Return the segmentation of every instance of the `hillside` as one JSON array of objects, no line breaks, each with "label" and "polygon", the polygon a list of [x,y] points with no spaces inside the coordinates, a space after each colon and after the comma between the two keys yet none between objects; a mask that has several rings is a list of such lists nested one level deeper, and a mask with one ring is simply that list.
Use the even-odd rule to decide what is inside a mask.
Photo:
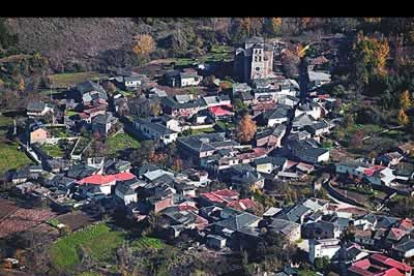
[{"label": "hillside", "polygon": [[128,18],[13,18],[7,20],[7,25],[12,33],[17,34],[18,38],[18,49],[25,52],[38,52],[50,58],[51,65],[57,69],[64,64],[73,63],[85,64],[86,66],[102,53],[108,50],[119,49],[132,43],[133,35],[144,30],[146,25],[134,23],[132,19]]}]

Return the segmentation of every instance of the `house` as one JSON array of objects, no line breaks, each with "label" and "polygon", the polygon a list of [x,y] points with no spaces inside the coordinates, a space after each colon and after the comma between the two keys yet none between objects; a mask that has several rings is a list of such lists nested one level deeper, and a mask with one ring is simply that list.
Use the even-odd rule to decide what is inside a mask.
[{"label": "house", "polygon": [[37,128],[36,128],[31,131],[30,130],[30,134],[29,141],[30,139],[30,144],[36,143],[43,144],[50,138],[51,138],[51,135],[50,131],[43,127],[39,127]]},{"label": "house", "polygon": [[319,87],[330,82],[331,80],[331,76],[328,72],[318,71],[309,70],[308,72],[309,78],[309,83],[311,86],[312,87]]},{"label": "house", "polygon": [[134,75],[128,76],[124,76],[123,79],[123,85],[125,89],[132,90],[137,89],[138,87],[143,85],[148,79],[145,75],[141,75],[135,74]]},{"label": "house", "polygon": [[412,267],[406,264],[400,262],[391,258],[385,256],[381,254],[375,253],[364,259],[356,262],[348,268],[348,275],[355,276],[378,276],[376,275],[387,276],[387,275],[394,276],[392,275],[398,276],[411,275],[412,271]]},{"label": "house", "polygon": [[256,171],[264,173],[270,173],[277,169],[278,170],[284,171],[286,167],[288,161],[286,158],[282,157],[272,157],[268,156],[266,157],[257,159],[253,161],[253,166],[255,167]]},{"label": "house", "polygon": [[376,158],[376,162],[380,164],[380,165],[389,166],[393,166],[397,165],[402,161],[404,157],[401,153],[397,152],[388,152],[390,153],[385,153],[381,155]]},{"label": "house", "polygon": [[165,196],[159,195],[153,196],[149,198],[148,197],[148,202],[150,209],[151,210],[155,213],[158,213],[165,209],[174,205],[174,198],[172,194],[170,194]]},{"label": "house", "polygon": [[107,102],[108,98],[108,97],[106,92],[101,85],[91,81],[87,81],[77,85],[75,90],[78,92],[77,98],[82,101],[85,105],[89,105],[94,101],[102,100]]},{"label": "house", "polygon": [[294,140],[288,145],[292,152],[292,154],[301,160],[313,164],[329,161],[329,150],[323,148],[319,148],[317,142],[312,139],[307,139],[299,141]]},{"label": "house", "polygon": [[55,106],[52,104],[48,104],[41,101],[31,101],[33,102],[29,102],[28,105],[26,109],[26,113],[29,118],[40,117],[44,116],[50,113],[53,113],[54,111]]},{"label": "house", "polygon": [[305,129],[313,136],[320,136],[324,134],[326,134],[330,132],[329,124],[324,120],[308,125],[307,125],[303,128]]},{"label": "house", "polygon": [[309,241],[309,259],[312,264],[313,264],[316,258],[322,258],[327,257],[330,261],[340,249],[341,248],[340,241],[339,239],[326,239],[314,240],[314,239]]},{"label": "house", "polygon": [[104,115],[98,115],[92,118],[92,129],[94,132],[98,132],[101,136],[106,136],[114,125],[118,122],[117,118],[113,116],[111,112],[108,112]]},{"label": "house", "polygon": [[105,195],[110,195],[112,191],[112,186],[114,186],[115,185],[117,181],[122,181],[129,180],[135,178],[135,175],[134,175],[130,173],[118,173],[120,174],[112,175],[92,175],[82,179],[76,182],[77,185],[82,186],[98,188],[99,192]]},{"label": "house", "polygon": [[301,104],[300,103],[295,112],[295,117],[297,117],[303,114],[306,114],[311,116],[316,120],[318,120],[322,115],[322,107],[317,103],[313,101],[308,101],[308,102]]},{"label": "house", "polygon": [[156,97],[160,98],[165,97],[169,96],[168,95],[165,91],[160,89],[156,87],[151,87],[153,88],[148,89],[146,93],[148,98],[151,98],[149,99]]},{"label": "house", "polygon": [[255,143],[257,147],[264,147],[264,146],[272,148],[273,147],[281,147],[281,143],[282,139],[286,133],[286,125],[282,124],[270,129],[267,129],[263,131],[256,133],[255,138]]},{"label": "house", "polygon": [[185,176],[184,182],[190,185],[197,187],[204,187],[208,184],[210,183],[210,179],[208,177],[209,175],[207,171],[201,170],[196,170],[192,168],[182,171]]},{"label": "house", "polygon": [[298,223],[292,222],[287,220],[279,219],[272,219],[271,223],[267,226],[268,231],[271,231],[280,234],[285,237],[288,242],[294,243],[298,241],[301,237],[301,225]]},{"label": "house", "polygon": [[173,87],[181,87],[194,86],[198,86],[201,82],[203,79],[203,77],[198,75],[196,71],[192,69],[188,69],[183,72],[176,70],[168,72],[164,75],[165,82],[169,85]]},{"label": "house", "polygon": [[311,125],[315,123],[317,123],[316,119],[311,115],[303,113],[298,116],[295,116],[295,117],[292,124],[292,129],[293,131],[297,131],[302,130],[306,126]]},{"label": "house", "polygon": [[414,255],[414,240],[411,239],[407,241],[404,241],[393,246],[391,250],[393,256],[395,256],[400,259],[411,259]]},{"label": "house", "polygon": [[213,229],[213,233],[224,237],[228,239],[237,239],[235,234],[238,232],[240,233],[242,237],[249,238],[246,236],[255,236],[255,234],[251,235],[251,234],[258,226],[261,218],[252,214],[245,212],[240,212],[242,213],[237,213],[230,215],[227,219],[221,220],[210,225]]},{"label": "house", "polygon": [[316,212],[320,211],[325,212],[328,210],[329,202],[330,201],[322,199],[314,198],[310,198],[308,199],[302,203],[302,205],[310,209],[314,212]]},{"label": "house", "polygon": [[210,234],[206,236],[206,245],[211,248],[216,249],[221,249],[225,247],[227,242],[226,238],[216,235]]},{"label": "house", "polygon": [[397,178],[393,173],[393,169],[379,165],[372,165],[358,161],[348,162],[342,162],[335,164],[336,173],[344,175],[352,175],[356,177],[360,177],[367,180],[370,184],[390,186],[391,182]]},{"label": "house", "polygon": [[255,202],[252,199],[248,198],[243,198],[245,199],[240,199],[232,201],[227,204],[227,207],[232,208],[232,209],[242,211],[253,210],[256,206]]},{"label": "house", "polygon": [[306,207],[301,204],[297,204],[291,208],[287,210],[286,210],[282,213],[278,214],[275,218],[278,219],[282,219],[302,224],[303,223],[306,216],[312,213],[312,211],[310,208]]},{"label": "house", "polygon": [[373,238],[373,236],[374,232],[370,229],[364,230],[356,229],[354,237],[355,242],[359,244],[367,247],[371,247],[374,246],[375,242],[375,241]]},{"label": "house", "polygon": [[319,220],[314,222],[309,222],[302,225],[301,231],[303,240],[304,239],[317,239],[315,240],[324,239],[328,239],[339,238],[342,233],[342,231],[337,230],[335,226],[332,222],[321,220]]},{"label": "house", "polygon": [[256,172],[245,171],[241,173],[236,175],[231,176],[231,180],[232,186],[236,189],[241,189],[242,187],[263,189],[264,185],[264,178],[260,173]]},{"label": "house", "polygon": [[115,195],[124,202],[125,205],[127,205],[131,203],[139,201],[138,200],[137,193],[131,187],[127,185],[121,184],[122,185],[117,185],[115,189]]},{"label": "house", "polygon": [[207,206],[216,205],[224,207],[225,206],[231,202],[232,202],[239,199],[239,194],[237,191],[228,189],[221,189],[223,190],[218,190],[210,192],[201,193],[199,197],[200,205],[203,206]]},{"label": "house", "polygon": [[227,120],[231,119],[234,115],[234,113],[231,105],[222,105],[218,106],[213,106],[208,108],[208,112],[214,120]]},{"label": "house", "polygon": [[183,230],[192,230],[201,231],[205,229],[208,225],[208,221],[202,217],[197,214],[198,210],[196,207],[188,206],[171,206],[173,207],[168,207],[162,210],[162,216],[166,221],[163,228],[167,229],[169,237],[177,238]]},{"label": "house", "polygon": [[188,118],[196,114],[201,110],[207,109],[207,106],[203,99],[201,98],[192,99],[190,96],[186,97],[185,100],[181,100],[180,94],[173,97],[163,97],[161,100],[161,104],[163,108],[164,113],[171,115],[174,117],[186,117]]},{"label": "house", "polygon": [[227,95],[221,94],[223,95],[213,96],[207,96],[203,97],[203,99],[205,102],[208,108],[212,107],[221,106],[231,106],[231,101],[229,96]]},{"label": "house", "polygon": [[399,164],[390,168],[394,169],[393,173],[398,180],[408,181],[414,178],[414,165],[410,163],[404,162],[399,162]]},{"label": "house", "polygon": [[276,125],[278,125],[288,121],[289,119],[289,114],[291,109],[290,107],[279,104],[278,104],[275,109],[267,111],[266,110],[263,114],[262,112],[263,119],[267,122],[267,126],[272,127]]},{"label": "house", "polygon": [[168,128],[162,124],[160,123],[154,123],[147,119],[136,119],[133,124],[136,129],[147,139],[153,140],[156,139],[160,139],[164,144],[168,144],[174,142],[178,137],[178,133]]},{"label": "house", "polygon": [[284,95],[282,96],[277,99],[278,104],[280,104],[291,107],[292,108],[299,103],[299,99],[297,97],[289,95]]},{"label": "house", "polygon": [[237,91],[235,94],[235,99],[237,99],[241,100],[244,105],[249,106],[253,104],[255,98],[252,92],[250,91],[243,92],[241,91]]},{"label": "house", "polygon": [[186,137],[178,138],[178,146],[181,150],[185,156],[191,157],[195,157],[198,159],[204,158],[213,155],[216,150],[221,149],[227,148],[231,148],[235,145],[229,139],[225,138],[224,133],[210,133],[208,134],[194,135]]}]

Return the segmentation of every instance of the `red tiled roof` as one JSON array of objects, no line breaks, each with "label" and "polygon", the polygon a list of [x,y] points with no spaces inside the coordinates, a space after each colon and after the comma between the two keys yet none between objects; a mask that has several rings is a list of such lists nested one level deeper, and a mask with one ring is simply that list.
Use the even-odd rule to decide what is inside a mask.
[{"label": "red tiled roof", "polygon": [[223,190],[219,190],[210,192],[202,193],[201,196],[206,198],[207,199],[212,202],[221,203],[227,203],[233,200],[234,200],[234,198],[239,196],[239,193],[236,191],[228,189],[221,189]]},{"label": "red tiled roof", "polygon": [[393,228],[390,229],[390,233],[388,234],[389,238],[396,239],[396,240],[400,240],[406,233],[406,231],[398,228],[393,227]]},{"label": "red tiled roof", "polygon": [[405,218],[406,219],[401,219],[400,224],[400,228],[403,228],[405,230],[409,230],[413,228],[413,221],[411,219]]},{"label": "red tiled roof", "polygon": [[366,176],[371,176],[375,174],[377,172],[385,168],[384,166],[376,165],[373,166],[364,170],[364,174],[368,175]]},{"label": "red tiled roof", "polygon": [[83,184],[100,185],[107,185],[115,181],[124,181],[129,180],[135,178],[135,175],[131,174],[132,173],[124,172],[126,173],[121,173],[113,175],[104,175],[106,176],[100,175],[94,175],[84,178],[76,183],[81,185]]},{"label": "red tiled roof", "polygon": [[217,106],[209,107],[209,111],[215,115],[216,116],[222,116],[229,115],[233,115],[232,108],[232,106],[230,105],[220,105],[222,106]]},{"label": "red tiled roof", "polygon": [[368,271],[364,269],[362,269],[354,265],[354,266],[349,267],[348,270],[349,271],[357,275],[366,276],[374,276],[377,274]]},{"label": "red tiled roof", "polygon": [[247,198],[243,199],[237,200],[232,201],[227,205],[228,207],[242,211],[253,208],[255,207],[255,203],[251,199]]},{"label": "red tiled roof", "polygon": [[287,164],[287,168],[290,168],[298,164],[299,163],[291,160],[288,160],[286,164]]},{"label": "red tiled roof", "polygon": [[398,269],[394,268],[392,268],[388,270],[383,274],[380,276],[405,276],[405,274],[401,273]]},{"label": "red tiled roof", "polygon": [[365,259],[363,260],[362,260],[355,262],[353,266],[361,269],[366,269],[370,267],[371,265],[370,261],[368,260],[370,259]]},{"label": "red tiled roof", "polygon": [[407,272],[411,272],[412,268],[412,267],[408,265],[393,259],[378,253],[377,253],[375,254],[374,254],[370,257],[371,259],[381,263],[389,267],[395,268],[401,271]]}]

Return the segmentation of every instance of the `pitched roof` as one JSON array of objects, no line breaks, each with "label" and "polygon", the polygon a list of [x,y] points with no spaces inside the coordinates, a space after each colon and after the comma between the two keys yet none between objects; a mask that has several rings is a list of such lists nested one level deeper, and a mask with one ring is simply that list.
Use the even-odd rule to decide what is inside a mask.
[{"label": "pitched roof", "polygon": [[40,101],[32,101],[34,102],[29,102],[27,107],[27,111],[39,112],[43,111],[46,106],[46,104],[44,102]]},{"label": "pitched roof", "polygon": [[399,271],[410,272],[412,271],[412,267],[408,265],[391,258],[378,253],[375,253],[370,257],[371,259],[381,263],[389,267],[395,268],[399,270]]},{"label": "pitched roof", "polygon": [[225,105],[221,106],[217,106],[209,107],[209,111],[216,116],[224,116],[228,115],[229,116],[234,114],[232,110],[232,106],[230,105]]},{"label": "pitched roof", "polygon": [[248,227],[254,223],[259,221],[261,218],[252,214],[245,212],[241,213],[234,216],[233,216],[225,220],[220,221],[215,224],[218,225],[224,228],[231,229],[229,230],[237,231],[241,230],[246,227]]},{"label": "pitched roof", "polygon": [[121,173],[113,175],[104,175],[106,176],[100,175],[92,175],[81,180],[77,182],[78,184],[83,185],[81,184],[100,185],[106,185],[114,181],[122,181],[129,180],[135,178],[135,175],[131,174],[132,173],[124,172],[126,173]]},{"label": "pitched roof", "polygon": [[296,230],[296,229],[301,227],[301,225],[297,223],[291,221],[280,219],[273,219],[270,225],[269,224],[269,228],[285,235],[289,235],[292,231]]}]

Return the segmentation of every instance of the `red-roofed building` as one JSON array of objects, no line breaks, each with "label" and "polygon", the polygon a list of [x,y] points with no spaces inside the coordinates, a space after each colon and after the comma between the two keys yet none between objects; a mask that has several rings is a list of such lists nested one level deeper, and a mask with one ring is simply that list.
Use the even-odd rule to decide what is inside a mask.
[{"label": "red-roofed building", "polygon": [[97,186],[100,192],[106,195],[112,194],[111,193],[111,187],[115,185],[117,181],[124,181],[132,179],[136,178],[134,177],[136,176],[130,173],[126,172],[125,173],[121,173],[113,175],[95,175],[89,176],[80,180],[76,183],[79,185],[93,186]]},{"label": "red-roofed building", "polygon": [[244,198],[246,199],[235,200],[227,204],[227,207],[242,211],[249,210],[253,209],[256,205],[255,205],[254,201],[248,198]]},{"label": "red-roofed building", "polygon": [[219,190],[210,192],[202,193],[200,196],[200,203],[205,206],[211,206],[209,205],[219,204],[225,206],[229,203],[235,200],[239,200],[239,194],[237,191],[228,189],[221,189],[223,190]]},{"label": "red-roofed building", "polygon": [[396,260],[381,254],[377,253],[371,256],[371,260],[374,264],[376,262],[378,263],[386,266],[390,268],[395,268],[402,272],[411,274],[412,270],[412,267],[408,265]]},{"label": "red-roofed building", "polygon": [[222,105],[218,106],[208,107],[209,114],[210,113],[214,119],[218,119],[218,120],[222,119],[226,119],[234,115],[234,113],[231,105]]},{"label": "red-roofed building", "polygon": [[391,258],[378,253],[376,253],[365,259],[354,263],[351,267],[348,268],[348,275],[355,276],[406,276],[411,275],[412,267]]}]

